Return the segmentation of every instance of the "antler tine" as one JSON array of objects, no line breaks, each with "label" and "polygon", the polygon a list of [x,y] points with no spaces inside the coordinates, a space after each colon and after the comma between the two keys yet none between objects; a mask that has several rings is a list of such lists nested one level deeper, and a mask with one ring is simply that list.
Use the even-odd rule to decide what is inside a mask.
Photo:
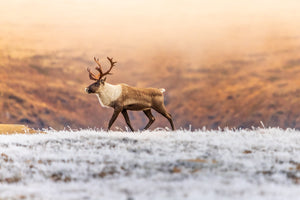
[{"label": "antler tine", "polygon": [[99,71],[100,75],[104,74],[103,73],[101,65],[99,61],[99,58],[94,57],[94,61],[98,64],[98,67],[94,68]]},{"label": "antler tine", "polygon": [[104,75],[111,74],[110,72],[114,66],[117,62],[115,62],[114,63],[113,58],[111,58],[107,57],[107,58],[109,61],[111,65],[109,70],[103,74],[106,74]]},{"label": "antler tine", "polygon": [[112,58],[107,57],[107,58],[113,66],[115,63],[118,63],[116,62],[111,61],[114,59]]},{"label": "antler tine", "polygon": [[92,80],[97,80],[100,78],[98,77],[94,74],[91,72],[90,68],[87,68],[87,70],[89,73],[89,78]]}]

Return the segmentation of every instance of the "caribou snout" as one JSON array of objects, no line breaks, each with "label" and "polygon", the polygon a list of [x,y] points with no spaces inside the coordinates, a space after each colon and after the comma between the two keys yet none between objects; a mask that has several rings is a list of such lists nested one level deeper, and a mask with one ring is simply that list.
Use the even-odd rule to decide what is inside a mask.
[{"label": "caribou snout", "polygon": [[85,92],[88,94],[90,94],[92,92],[88,89],[90,88],[85,88]]}]

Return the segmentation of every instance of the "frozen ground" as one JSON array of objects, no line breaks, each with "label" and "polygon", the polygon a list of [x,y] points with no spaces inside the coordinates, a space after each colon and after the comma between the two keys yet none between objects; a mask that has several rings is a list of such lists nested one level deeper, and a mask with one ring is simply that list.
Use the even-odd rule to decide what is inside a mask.
[{"label": "frozen ground", "polygon": [[123,200],[164,199],[263,199],[277,200],[288,199],[300,199],[300,132],[293,130],[267,129],[256,129],[258,130],[214,131],[184,131],[168,132],[160,130],[156,131],[136,133],[120,132],[106,132],[90,130],[72,131],[47,131],[49,134],[23,135],[0,135],[0,199],[87,199],[110,199]]}]

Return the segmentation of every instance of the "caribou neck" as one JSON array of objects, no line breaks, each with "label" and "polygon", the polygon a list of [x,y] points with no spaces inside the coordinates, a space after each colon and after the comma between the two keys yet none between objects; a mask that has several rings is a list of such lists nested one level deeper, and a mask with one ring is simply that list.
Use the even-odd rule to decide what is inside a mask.
[{"label": "caribou neck", "polygon": [[101,105],[101,106],[106,107],[108,107],[112,104],[111,103],[115,101],[121,96],[122,92],[122,86],[120,85],[114,85],[107,83],[106,82],[96,94],[98,98]]}]

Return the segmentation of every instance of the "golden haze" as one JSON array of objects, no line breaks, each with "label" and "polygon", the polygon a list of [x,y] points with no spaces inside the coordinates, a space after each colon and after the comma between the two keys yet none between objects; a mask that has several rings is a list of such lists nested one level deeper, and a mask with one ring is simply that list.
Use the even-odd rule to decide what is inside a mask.
[{"label": "golden haze", "polygon": [[[21,123],[37,128],[51,127],[61,129],[67,126],[73,128],[106,127],[112,111],[100,107],[97,98],[84,93],[84,88],[91,83],[85,68],[94,66],[93,57],[98,57],[107,65],[106,56],[114,57],[118,62],[112,76],[107,78],[110,83],[125,83],[141,87],[166,87],[166,106],[173,116],[176,127],[187,127],[191,124],[195,128],[242,127],[261,126],[260,120],[267,126],[278,126],[284,128],[300,128],[300,30],[298,9],[300,5],[297,1],[216,1],[143,1],[133,0],[129,1],[61,0],[47,1],[23,0],[14,0],[0,3],[0,109],[0,123]],[[134,128],[142,128],[146,123],[146,117],[141,113],[130,113]],[[157,119],[152,128],[168,126],[168,122],[157,114]],[[123,119],[121,115],[115,126],[124,127]]]}]

